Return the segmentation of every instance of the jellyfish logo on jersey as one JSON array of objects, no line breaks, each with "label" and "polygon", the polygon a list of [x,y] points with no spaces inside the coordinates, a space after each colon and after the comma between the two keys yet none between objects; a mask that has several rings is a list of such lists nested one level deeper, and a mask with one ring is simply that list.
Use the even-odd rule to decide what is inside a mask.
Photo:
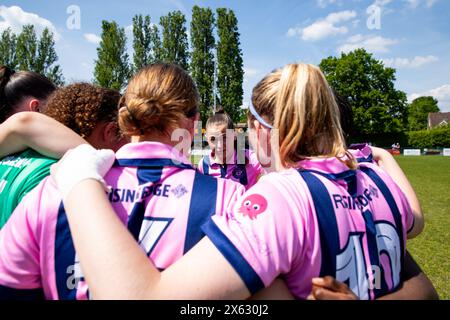
[{"label": "jellyfish logo on jersey", "polygon": [[239,207],[239,211],[244,217],[247,216],[252,220],[254,219],[260,214],[264,212],[267,208],[267,200],[262,196],[258,194],[252,194],[244,199],[240,208]]}]

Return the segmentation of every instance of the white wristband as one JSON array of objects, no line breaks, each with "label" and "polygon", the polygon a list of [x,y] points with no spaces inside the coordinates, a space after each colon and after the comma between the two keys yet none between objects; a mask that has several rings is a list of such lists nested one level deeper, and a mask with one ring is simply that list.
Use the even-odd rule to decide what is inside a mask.
[{"label": "white wristband", "polygon": [[80,182],[87,179],[94,179],[103,184],[106,190],[106,184],[103,178],[113,165],[115,158],[114,152],[111,150],[96,150],[91,145],[83,144],[74,149],[68,151],[58,163],[52,173],[53,178],[54,178],[64,200],[73,188]]}]

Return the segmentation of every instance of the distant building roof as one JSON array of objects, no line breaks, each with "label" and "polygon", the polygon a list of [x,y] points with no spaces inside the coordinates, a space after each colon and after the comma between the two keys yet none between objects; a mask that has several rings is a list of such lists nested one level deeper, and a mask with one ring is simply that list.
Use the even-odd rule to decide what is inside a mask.
[{"label": "distant building roof", "polygon": [[428,116],[428,127],[429,129],[437,126],[450,124],[450,112],[440,112],[436,113],[429,113]]}]

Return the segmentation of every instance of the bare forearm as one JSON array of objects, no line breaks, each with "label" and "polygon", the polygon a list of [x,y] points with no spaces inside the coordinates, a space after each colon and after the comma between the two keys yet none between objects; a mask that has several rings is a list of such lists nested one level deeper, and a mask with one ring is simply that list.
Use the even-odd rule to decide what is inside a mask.
[{"label": "bare forearm", "polygon": [[374,158],[378,163],[378,165],[390,175],[401,189],[405,195],[410,205],[414,215],[415,221],[414,230],[407,236],[410,238],[414,237],[421,233],[424,227],[424,220],[420,204],[417,196],[414,190],[406,176],[392,155],[387,152],[386,150],[379,148],[372,147]]},{"label": "bare forearm", "polygon": [[395,292],[382,297],[379,299],[386,300],[435,300],[439,299],[438,295],[432,283],[431,282],[407,250],[404,261],[404,267],[402,273],[402,286]]},{"label": "bare forearm", "polygon": [[[250,294],[239,275],[209,240],[203,239],[183,257],[162,273],[157,270],[115,214],[98,182],[94,180],[84,180],[76,185],[72,190],[65,201],[66,210],[76,250],[81,262],[82,269],[94,299],[246,299]],[[208,256],[207,263],[202,260]]]},{"label": "bare forearm", "polygon": [[71,130],[55,120],[44,115],[34,112],[22,112],[12,116],[0,126],[0,157],[15,153],[31,148],[44,155],[53,158],[60,158],[68,150],[87,142]]},{"label": "bare forearm", "polygon": [[249,299],[253,300],[294,300],[293,296],[290,292],[284,280],[280,279],[276,279],[270,286],[261,290],[255,294]]},{"label": "bare forearm", "polygon": [[430,290],[428,286],[423,286],[422,284],[429,281],[424,273],[420,273],[419,275],[404,282],[399,290],[379,298],[379,300],[437,300],[438,296],[435,290]]}]

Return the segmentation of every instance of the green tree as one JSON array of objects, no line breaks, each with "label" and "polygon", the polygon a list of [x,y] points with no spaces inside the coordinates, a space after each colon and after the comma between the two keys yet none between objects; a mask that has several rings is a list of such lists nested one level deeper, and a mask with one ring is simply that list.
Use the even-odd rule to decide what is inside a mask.
[{"label": "green tree", "polygon": [[403,133],[407,126],[407,111],[406,94],[394,88],[395,74],[395,69],[385,67],[382,62],[373,58],[371,54],[362,49],[358,49],[347,54],[342,53],[340,57],[329,57],[321,61],[320,66],[330,84],[339,94],[348,99],[353,108],[355,130],[358,136],[357,139],[366,139],[374,141],[382,137],[388,137],[395,138]]},{"label": "green tree", "polygon": [[25,25],[17,38],[16,54],[17,60],[17,66],[19,70],[27,70],[34,71],[36,64],[36,57],[38,42],[35,30],[33,25]]},{"label": "green tree", "polygon": [[427,128],[428,116],[429,113],[439,112],[438,101],[434,98],[430,96],[424,96],[413,100],[411,104],[409,104],[408,109],[408,116],[409,130],[412,131],[422,130]]},{"label": "green tree", "polygon": [[188,70],[188,61],[189,57],[188,48],[188,43],[186,27],[186,19],[184,15],[181,11],[168,12],[168,15],[160,17],[160,24],[162,28],[161,60],[165,62],[176,63],[186,70]]},{"label": "green tree", "polygon": [[63,85],[64,83],[61,67],[57,64],[58,58],[55,48],[55,43],[53,33],[47,28],[44,29],[39,39],[38,39],[33,25],[25,25],[17,38],[16,47],[16,67],[20,70],[27,70],[36,72],[45,76],[51,80],[57,85]]},{"label": "green tree", "polygon": [[151,43],[150,41],[151,23],[150,16],[146,15],[144,18],[142,15],[135,15],[133,18],[133,47],[134,51],[133,58],[133,68],[135,72],[145,66],[149,64],[152,59]]},{"label": "green tree", "polygon": [[220,103],[224,109],[236,123],[238,121],[242,112],[240,108],[242,104],[243,92],[242,86],[244,73],[243,66],[242,52],[240,48],[240,44],[238,28],[238,21],[233,11],[222,8],[217,8],[217,31],[219,39],[217,46],[218,74],[218,89],[220,97]]},{"label": "green tree", "polygon": [[151,28],[150,37],[150,42],[153,44],[153,48],[154,62],[159,62],[163,61],[163,55],[161,39],[159,33],[158,27],[154,24]]},{"label": "green tree", "polygon": [[212,10],[209,8],[201,8],[195,5],[192,10],[191,33],[191,46],[192,50],[190,68],[191,73],[197,85],[200,96],[200,112],[202,121],[204,124],[211,113],[211,108],[213,104],[213,92],[214,70],[214,54],[215,40],[213,32],[215,20]]},{"label": "green tree", "polygon": [[133,17],[133,47],[134,51],[133,60],[133,68],[135,72],[145,66],[161,60],[161,43],[157,26],[151,23],[151,19],[148,15],[144,17],[141,15],[137,15]]},{"label": "green tree", "polygon": [[0,46],[0,65],[5,65],[14,70],[17,66],[16,50],[17,42],[17,38],[10,28],[8,28],[2,32]]},{"label": "green tree", "polygon": [[126,51],[126,37],[124,29],[119,27],[116,22],[102,21],[102,28],[101,41],[97,50],[98,57],[95,63],[94,75],[95,81],[98,85],[116,90],[122,90],[125,86],[131,74],[128,55]]}]

